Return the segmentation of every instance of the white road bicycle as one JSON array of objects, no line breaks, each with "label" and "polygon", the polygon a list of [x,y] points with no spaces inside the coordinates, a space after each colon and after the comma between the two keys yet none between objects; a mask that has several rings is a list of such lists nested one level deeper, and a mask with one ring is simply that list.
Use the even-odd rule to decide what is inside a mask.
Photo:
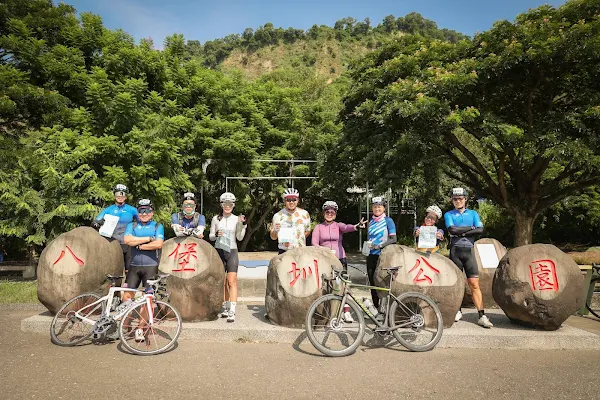
[{"label": "white road bicycle", "polygon": [[[127,350],[137,355],[154,355],[167,351],[176,343],[182,328],[182,322],[179,312],[172,306],[161,299],[169,299],[164,281],[168,274],[161,274],[146,282],[154,290],[150,293],[136,289],[116,286],[115,282],[124,277],[108,275],[111,285],[109,292],[106,296],[102,297],[95,293],[85,293],[75,297],[64,304],[54,317],[50,330],[52,342],[60,346],[74,346],[83,342],[90,337],[94,340],[114,339],[119,338]],[[119,295],[115,292],[144,292],[142,296],[121,304]]]}]

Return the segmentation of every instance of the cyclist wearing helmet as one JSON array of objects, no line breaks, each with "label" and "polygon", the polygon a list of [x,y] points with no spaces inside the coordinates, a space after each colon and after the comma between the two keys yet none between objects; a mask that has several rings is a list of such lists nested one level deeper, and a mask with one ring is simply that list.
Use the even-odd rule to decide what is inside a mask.
[{"label": "cyclist wearing helmet", "polygon": [[319,246],[328,248],[333,252],[343,265],[345,270],[347,269],[347,263],[344,249],[342,243],[342,237],[343,233],[352,232],[365,227],[367,221],[362,219],[358,224],[350,225],[335,221],[338,209],[337,203],[333,201],[326,201],[322,206],[324,221],[316,226],[312,234],[311,242],[312,246]]},{"label": "cyclist wearing helmet", "polygon": [[[298,207],[299,199],[299,192],[294,188],[287,188],[283,194],[283,199],[285,204],[285,208],[276,213],[273,218],[270,233],[271,240],[279,240],[279,255],[290,249],[306,246],[306,238],[310,233],[310,227],[311,223],[309,213]],[[286,236],[282,241],[278,234],[284,229],[286,229]]]},{"label": "cyclist wearing helmet", "polygon": [[237,216],[231,213],[235,206],[236,197],[231,192],[225,192],[220,197],[221,210],[220,214],[214,217],[211,222],[209,237],[211,241],[216,241],[215,246],[220,257],[224,265],[226,276],[224,283],[224,299],[221,313],[221,317],[227,318],[227,322],[235,322],[235,317],[238,291],[237,284],[237,276],[239,261],[237,247],[237,241],[242,241],[245,235],[247,225],[244,215]]},{"label": "cyclist wearing helmet", "polygon": [[194,193],[187,192],[183,194],[182,203],[182,211],[178,213],[173,214],[171,218],[171,226],[177,237],[190,236],[194,236],[200,239],[204,238],[203,231],[204,233],[206,223],[205,216],[195,211],[196,204]]},{"label": "cyclist wearing helmet", "polygon": [[[426,215],[422,226],[435,226],[437,222],[442,216],[442,212],[440,208],[436,205],[431,205],[426,210]],[[444,231],[441,229],[437,229],[436,237],[437,239],[437,244],[435,248],[417,248],[418,251],[436,253],[439,251],[439,243],[443,240],[444,236]],[[418,238],[420,235],[420,227],[414,227],[414,236]]]},{"label": "cyclist wearing helmet", "polygon": [[[382,197],[372,197],[372,211],[373,215],[368,226],[368,239],[371,243],[371,249],[367,259],[367,271],[369,279],[371,285],[374,285],[374,275],[382,248],[397,242],[395,224],[392,219],[386,216],[385,211],[386,200]],[[371,289],[373,303],[376,308],[379,308],[379,299],[377,290]]]},{"label": "cyclist wearing helmet", "polygon": [[[482,294],[479,285],[478,267],[473,253],[474,243],[474,236],[483,233],[483,224],[478,213],[466,207],[466,203],[468,196],[468,192],[463,188],[453,188],[451,192],[451,198],[454,206],[454,210],[446,212],[444,216],[446,226],[451,237],[450,246],[450,258],[459,268],[465,272],[468,285],[471,290],[473,301],[479,313],[479,317],[478,324],[486,328],[491,328],[493,325],[485,315]],[[462,316],[460,308],[455,317],[455,321],[461,320]]]},{"label": "cyclist wearing helmet", "polygon": [[125,265],[125,269],[127,269],[127,255],[128,247],[124,243],[124,235],[127,224],[138,220],[138,216],[137,209],[134,207],[125,203],[128,193],[128,187],[122,184],[118,184],[113,187],[113,192],[115,199],[115,203],[101,211],[91,224],[94,229],[100,229],[104,222],[104,215],[111,215],[118,216],[119,220],[112,235],[114,239],[118,240],[121,245],[124,256]]}]

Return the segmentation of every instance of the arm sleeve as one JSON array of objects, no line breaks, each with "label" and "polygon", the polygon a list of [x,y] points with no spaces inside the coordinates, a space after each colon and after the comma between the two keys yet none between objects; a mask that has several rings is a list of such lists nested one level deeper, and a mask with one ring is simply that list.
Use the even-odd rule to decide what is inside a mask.
[{"label": "arm sleeve", "polygon": [[458,236],[456,235],[461,235],[473,229],[473,227],[471,226],[455,226],[453,225],[448,227],[448,231],[451,235]]},{"label": "arm sleeve", "polygon": [[206,225],[206,219],[204,215],[200,214],[199,217],[198,221],[198,225],[195,229],[194,227],[192,234],[196,236],[202,235],[204,233]]},{"label": "arm sleeve", "polygon": [[178,224],[178,218],[177,213],[176,213],[172,215],[171,220],[171,226],[176,236],[176,237],[180,237],[185,236],[184,232],[183,231],[179,231],[179,227],[182,226]]},{"label": "arm sleeve", "polygon": [[311,245],[314,246],[320,246],[320,232],[319,225],[317,225],[313,231],[312,234],[311,241]]},{"label": "arm sleeve", "polygon": [[127,224],[124,234],[124,236],[132,236],[133,234],[133,223],[128,223],[130,224]]},{"label": "arm sleeve", "polygon": [[216,239],[216,226],[218,221],[216,216],[212,218],[209,234],[209,238],[211,241],[215,241]]},{"label": "arm sleeve", "polygon": [[164,227],[162,224],[158,224],[158,225],[155,232],[155,239],[159,239],[164,240]]},{"label": "arm sleeve", "polygon": [[482,227],[477,227],[479,228],[472,229],[464,233],[465,236],[473,236],[481,234],[484,232],[484,228]]},{"label": "arm sleeve", "polygon": [[239,219],[236,225],[236,238],[238,241],[242,241],[245,236],[246,230],[247,225],[244,225]]},{"label": "arm sleeve", "polygon": [[387,241],[386,241],[379,245],[380,248],[383,248],[389,245],[397,243],[397,239],[395,233],[393,236],[389,236]]},{"label": "arm sleeve", "polygon": [[346,233],[356,231],[357,229],[355,225],[346,224],[342,223],[338,223],[339,228],[341,233]]}]

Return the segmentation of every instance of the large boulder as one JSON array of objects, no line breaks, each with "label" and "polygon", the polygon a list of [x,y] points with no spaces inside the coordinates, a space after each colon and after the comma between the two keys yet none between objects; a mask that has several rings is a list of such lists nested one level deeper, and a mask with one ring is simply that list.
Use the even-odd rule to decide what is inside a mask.
[{"label": "large boulder", "polygon": [[224,266],[216,250],[207,241],[191,237],[182,237],[166,240],[163,244],[159,268],[159,272],[172,274],[167,278],[167,289],[171,293],[170,302],[179,312],[184,321],[203,321],[216,319],[223,300],[223,286],[225,275]]},{"label": "large boulder", "polygon": [[342,266],[339,260],[328,249],[317,247],[305,247],[290,250],[271,259],[268,269],[265,302],[266,313],[270,321],[278,325],[297,328],[301,328],[304,324],[308,308],[316,298],[323,294],[322,274],[331,275],[333,266],[336,270],[341,270]]},{"label": "large boulder", "polygon": [[103,293],[107,292],[109,283],[106,278],[107,274],[119,275],[123,273],[124,264],[122,251],[118,241],[111,239],[107,239],[99,235],[97,231],[89,227],[79,227],[62,234],[48,244],[40,256],[37,272],[38,277],[37,282],[38,299],[51,313],[56,313],[63,304],[70,299],[82,293],[89,292]]},{"label": "large boulder", "polygon": [[[389,287],[389,275],[383,268],[401,266],[391,288],[393,294],[397,296],[406,292],[420,292],[432,298],[437,304],[440,309],[445,327],[451,327],[454,322],[455,316],[460,307],[463,298],[465,282],[464,275],[456,265],[446,257],[435,253],[423,253],[402,245],[391,245],[384,248],[379,259],[374,279],[376,286]],[[382,296],[385,292],[380,292]]]},{"label": "large boulder", "polygon": [[[505,247],[500,242],[495,239],[489,238],[483,238],[475,241],[474,252],[475,259],[477,263],[479,274],[479,283],[483,298],[484,308],[499,308],[494,299],[492,293],[492,286],[493,280],[499,261],[503,258],[507,251]],[[474,307],[474,304],[469,286],[465,284],[465,292],[462,304],[462,307]]]},{"label": "large boulder", "polygon": [[493,281],[493,296],[496,302],[513,323],[549,330],[556,330],[572,314],[580,308],[584,300],[584,280],[579,268],[572,258],[552,245],[544,244],[533,244],[511,249],[500,262]]}]

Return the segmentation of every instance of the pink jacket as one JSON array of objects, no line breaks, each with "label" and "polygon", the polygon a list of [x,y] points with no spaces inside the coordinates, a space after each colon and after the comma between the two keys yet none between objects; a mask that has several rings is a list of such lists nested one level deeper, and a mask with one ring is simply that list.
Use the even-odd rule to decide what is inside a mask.
[{"label": "pink jacket", "polygon": [[320,246],[335,250],[336,252],[336,257],[341,258],[345,258],[345,252],[342,243],[342,237],[343,233],[356,231],[355,226],[336,222],[335,221],[330,224],[324,222],[317,225],[312,233],[312,246]]}]

